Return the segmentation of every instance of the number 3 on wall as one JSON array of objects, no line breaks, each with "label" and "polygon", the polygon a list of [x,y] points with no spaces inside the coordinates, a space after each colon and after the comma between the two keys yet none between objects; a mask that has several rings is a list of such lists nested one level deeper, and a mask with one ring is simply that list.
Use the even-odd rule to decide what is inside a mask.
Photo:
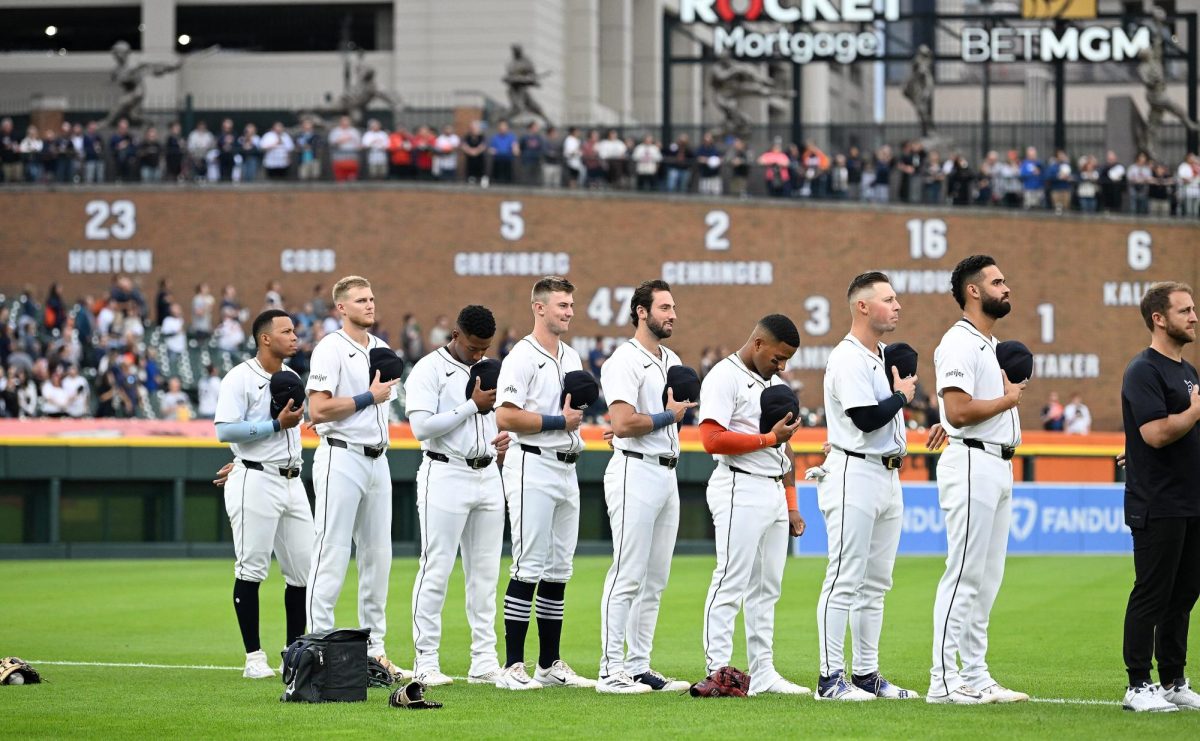
[{"label": "number 3 on wall", "polygon": [[[85,212],[89,217],[85,225],[85,237],[90,240],[106,240],[110,237],[123,240],[131,239],[136,232],[136,208],[131,200],[116,200],[111,203],[101,200],[92,200],[85,205]],[[110,217],[116,220],[109,225]]]}]

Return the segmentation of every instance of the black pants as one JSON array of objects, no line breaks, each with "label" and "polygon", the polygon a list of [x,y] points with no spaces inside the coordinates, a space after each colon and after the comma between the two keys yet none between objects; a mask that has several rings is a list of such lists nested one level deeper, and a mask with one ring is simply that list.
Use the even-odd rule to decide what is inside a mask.
[{"label": "black pants", "polygon": [[1128,601],[1124,627],[1124,658],[1131,685],[1138,686],[1151,680],[1152,655],[1157,658],[1160,679],[1164,685],[1184,677],[1190,612],[1200,594],[1200,517],[1149,518],[1145,527],[1133,530],[1135,582]]}]

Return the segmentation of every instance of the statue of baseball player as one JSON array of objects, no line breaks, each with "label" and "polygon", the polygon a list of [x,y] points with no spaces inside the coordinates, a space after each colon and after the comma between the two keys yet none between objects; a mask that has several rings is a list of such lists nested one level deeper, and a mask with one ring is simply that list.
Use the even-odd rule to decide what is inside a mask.
[{"label": "statue of baseball player", "polygon": [[988,620],[1002,581],[1011,519],[1013,477],[1011,459],[1022,438],[1018,408],[1026,382],[1012,383],[1000,366],[993,330],[996,322],[1011,312],[1010,293],[1003,274],[990,255],[974,255],[959,261],[951,276],[952,294],[964,314],[944,335],[934,354],[936,385],[949,444],[936,465],[940,506],[945,513],[948,548],[945,572],[939,581],[933,615],[933,663],[927,702],[961,704],[1007,703],[1028,700],[1027,694],[1006,688],[993,679],[986,662]]},{"label": "statue of baseball player", "polygon": [[[300,377],[282,362],[296,354],[299,345],[290,316],[282,310],[266,310],[255,319],[251,329],[257,345],[256,356],[232,368],[221,381],[215,416],[216,435],[221,442],[229,443],[235,459],[224,483],[224,497],[235,549],[234,607],[246,652],[244,677],[257,679],[275,676],[261,647],[259,628],[259,586],[268,577],[272,552],[277,556],[285,582],[286,646],[304,633],[306,596],[313,539],[313,517],[300,476],[302,463],[299,425],[303,417],[303,395]],[[281,408],[273,408],[273,387],[281,377],[296,389]]]},{"label": "statue of baseball player", "polygon": [[774,313],[760,320],[741,349],[717,363],[703,380],[700,402],[701,432],[704,447],[718,463],[707,486],[707,502],[713,518],[716,540],[716,563],[704,608],[702,629],[706,668],[710,674],[731,663],[734,625],[739,610],[743,613],[751,679],[749,694],[808,694],[811,690],[788,681],[775,669],[773,659],[774,608],[780,596],[783,573],[789,549],[789,535],[800,536],[806,528],[795,499],[793,452],[788,442],[800,424],[797,399],[787,383],[778,376],[799,346],[799,331],[788,317]]},{"label": "statue of baseball player", "polygon": [[670,286],[662,280],[644,281],[634,292],[630,302],[630,319],[635,328],[634,337],[617,348],[601,367],[602,385],[611,416],[614,451],[604,475],[604,489],[613,541],[614,559],[606,578],[601,600],[601,629],[602,655],[597,692],[623,694],[687,690],[688,683],[663,676],[650,667],[650,655],[662,593],[666,586],[679,524],[679,494],[675,471],[680,451],[677,426],[688,409],[696,406],[695,398],[677,399],[668,377],[686,371],[677,355],[661,343],[672,336],[676,315]]},{"label": "statue of baseball player", "polygon": [[500,468],[508,442],[508,433],[497,433],[494,409],[499,362],[483,358],[492,343],[496,327],[492,312],[483,306],[471,305],[461,309],[449,343],[417,361],[405,383],[406,407],[413,434],[421,443],[424,456],[417,474],[417,505],[421,531],[419,569],[414,582],[412,602],[416,679],[430,686],[451,684],[453,679],[440,670],[441,615],[456,554],[461,550],[466,586],[466,613],[472,636],[469,684],[494,684],[500,678],[495,631],[496,593],[504,531],[505,501]]},{"label": "statue of baseball player", "polygon": [[[897,687],[879,673],[878,645],[883,623],[883,598],[892,585],[892,572],[901,534],[903,506],[899,475],[907,450],[903,407],[912,401],[916,388],[916,353],[903,343],[885,348],[881,338],[897,328],[901,306],[886,274],[871,271],[853,279],[846,294],[852,318],[852,329],[830,353],[824,378],[824,395],[830,450],[823,465],[809,471],[818,481],[818,503],[826,521],[829,560],[817,608],[820,672],[815,699],[845,701],[920,698],[917,692]],[[849,625],[853,640],[854,673],[847,675],[844,651],[845,633]],[[930,431],[929,448],[939,448],[946,438],[939,424]]]},{"label": "statue of baseball player", "polygon": [[386,453],[389,443],[387,404],[393,397],[399,375],[384,381],[379,370],[372,371],[371,350],[387,349],[387,344],[368,332],[376,325],[375,300],[369,281],[356,275],[339,279],[332,291],[332,299],[342,319],[342,328],[322,339],[312,353],[307,389],[310,417],[321,440],[314,456],[313,473],[315,496],[315,555],[309,580],[308,622],[311,632],[325,632],[335,628],[334,609],[343,584],[353,542],[356,549],[358,570],[358,624],[371,630],[367,651],[396,676],[407,676],[386,658],[384,645],[388,583],[392,558],[392,481]]},{"label": "statue of baseball player", "polygon": [[[513,444],[502,473],[509,511],[513,563],[504,601],[506,663],[496,686],[511,690],[530,690],[556,686],[595,687],[596,681],[579,676],[560,656],[566,585],[571,576],[579,522],[579,490],[575,464],[584,445],[579,432],[583,412],[574,406],[566,381],[571,373],[583,371],[578,353],[560,338],[568,331],[574,308],[574,287],[568,279],[552,275],[536,282],[531,293],[534,330],[515,345],[503,362],[497,384],[496,411],[498,429],[511,433]],[[540,652],[533,678],[525,668],[524,644],[536,603]]]}]

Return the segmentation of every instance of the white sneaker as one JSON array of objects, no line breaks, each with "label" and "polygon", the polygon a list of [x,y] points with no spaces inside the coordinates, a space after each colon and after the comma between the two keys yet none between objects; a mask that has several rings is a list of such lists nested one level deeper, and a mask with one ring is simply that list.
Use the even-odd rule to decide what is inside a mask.
[{"label": "white sneaker", "polygon": [[987,696],[968,685],[963,685],[948,694],[944,695],[929,694],[926,698],[928,704],[950,704],[969,705],[990,704],[996,701],[995,696]]},{"label": "white sneaker", "polygon": [[1200,695],[1191,689],[1187,678],[1178,681],[1170,688],[1163,688],[1161,691],[1161,697],[1168,702],[1182,709],[1196,710],[1200,710]]},{"label": "white sneaker", "polygon": [[848,701],[855,702],[876,700],[876,695],[866,691],[851,682],[847,682],[843,671],[839,670],[828,678],[819,681],[817,691],[813,694],[816,700]]},{"label": "white sneaker", "polygon": [[453,678],[445,674],[438,669],[430,669],[415,675],[415,680],[420,682],[428,686],[441,686],[453,684]]},{"label": "white sneaker", "polygon": [[246,654],[246,660],[243,674],[243,678],[258,679],[270,678],[275,676],[274,670],[269,666],[265,652],[260,649],[256,651]]},{"label": "white sneaker", "polygon": [[561,686],[570,687],[593,688],[597,687],[597,681],[579,676],[568,664],[560,659],[553,662],[549,668],[536,667],[534,679],[543,686]]},{"label": "white sneaker", "polygon": [[1163,697],[1162,691],[1158,684],[1144,683],[1138,687],[1131,687],[1127,690],[1122,703],[1123,709],[1136,712],[1174,712],[1180,708]]},{"label": "white sneaker", "polygon": [[680,692],[688,690],[691,685],[688,682],[671,677],[667,677],[652,669],[648,670],[633,677],[634,681],[650,687],[652,691],[675,692]]},{"label": "white sneaker", "polygon": [[469,684],[485,684],[496,685],[497,681],[502,677],[503,669],[497,668],[482,674],[469,674],[467,680]]},{"label": "white sneaker", "polygon": [[813,691],[808,688],[794,683],[782,677],[778,677],[769,687],[759,690],[752,690],[747,693],[750,697],[763,694],[774,694],[797,695],[808,694]]},{"label": "white sneaker", "polygon": [[532,680],[527,673],[523,663],[519,662],[501,670],[499,677],[494,683],[497,688],[517,691],[524,690],[534,690],[541,689],[542,685]]},{"label": "white sneaker", "polygon": [[990,697],[994,698],[992,702],[1002,704],[1029,701],[1029,695],[1025,693],[1009,689],[997,683],[995,683],[979,691],[985,698]]},{"label": "white sneaker", "polygon": [[627,672],[619,671],[607,676],[600,677],[596,684],[596,692],[606,694],[646,694],[654,691],[649,685],[635,681]]}]

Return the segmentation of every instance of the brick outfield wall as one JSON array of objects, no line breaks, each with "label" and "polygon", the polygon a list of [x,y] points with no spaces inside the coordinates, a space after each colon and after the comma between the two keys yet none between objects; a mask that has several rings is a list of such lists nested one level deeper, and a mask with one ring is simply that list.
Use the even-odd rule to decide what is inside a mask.
[{"label": "brick outfield wall", "polygon": [[644,279],[663,277],[673,282],[679,317],[670,345],[690,364],[698,364],[702,348],[717,345],[736,351],[759,316],[782,311],[801,326],[804,403],[819,405],[824,355],[850,328],[843,291],[853,275],[876,268],[891,273],[904,308],[894,339],[909,342],[921,352],[920,375],[931,382],[933,347],[960,312],[948,292],[948,273],[959,259],[976,251],[992,254],[1011,283],[1014,311],[997,325],[997,337],[1020,339],[1045,358],[1021,411],[1025,428],[1039,428],[1038,414],[1048,391],[1082,391],[1100,431],[1120,428],[1119,387],[1124,366],[1149,340],[1136,307],[1143,283],[1169,279],[1196,283],[1200,227],[1122,219],[1027,216],[1022,214],[817,206],[782,204],[489,191],[295,187],[284,189],[0,191],[0,210],[7,228],[0,232],[0,288],[8,292],[30,284],[40,300],[51,281],[60,281],[67,297],[104,293],[114,272],[133,272],[149,302],[161,276],[173,281],[176,299],[187,307],[195,283],[207,281],[215,293],[231,282],[251,311],[259,307],[267,280],[280,279],[289,306],[297,307],[319,282],[328,289],[342,274],[365,274],[373,283],[382,326],[396,339],[404,313],[415,312],[426,334],[438,314],[454,315],[465,303],[482,303],[495,311],[501,331],[512,325],[523,336],[531,327],[527,293],[535,278],[550,269],[565,272],[578,288],[571,337],[582,345],[589,337],[627,338],[628,289]]}]

